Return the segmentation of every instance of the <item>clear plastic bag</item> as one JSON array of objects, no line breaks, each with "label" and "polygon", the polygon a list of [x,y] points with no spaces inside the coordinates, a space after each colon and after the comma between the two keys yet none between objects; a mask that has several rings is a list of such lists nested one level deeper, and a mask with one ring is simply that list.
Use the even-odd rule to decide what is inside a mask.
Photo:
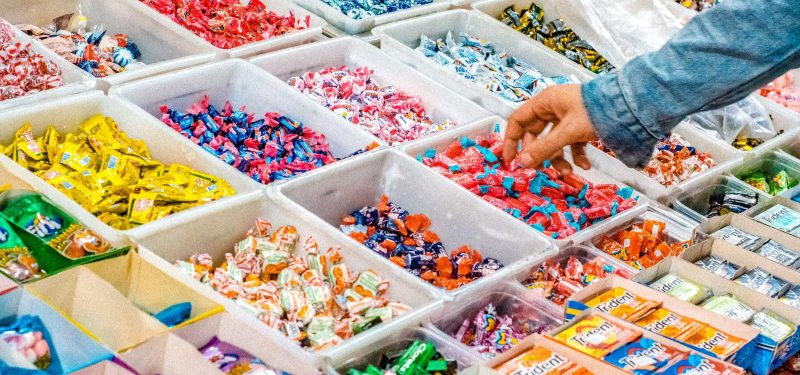
[{"label": "clear plastic bag", "polygon": [[691,116],[690,120],[694,121],[703,130],[707,130],[730,145],[738,136],[753,138],[769,139],[775,137],[777,133],[767,111],[755,96],[751,95],[741,101],[719,109],[699,113]]}]

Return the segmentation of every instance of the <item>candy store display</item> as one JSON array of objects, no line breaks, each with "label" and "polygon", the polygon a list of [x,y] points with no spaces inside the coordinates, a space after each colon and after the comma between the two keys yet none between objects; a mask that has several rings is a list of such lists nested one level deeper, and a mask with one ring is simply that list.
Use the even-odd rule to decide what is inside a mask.
[{"label": "candy store display", "polygon": [[196,35],[204,39],[216,47],[227,50],[255,42],[266,40],[309,27],[310,17],[298,18],[292,11],[287,14],[279,14],[269,9],[265,3],[260,0],[252,0],[245,2],[222,0],[196,1],[183,0],[139,0],[144,4],[166,16],[174,22],[184,27]]},{"label": "candy store display", "polygon": [[30,124],[24,124],[16,133],[12,143],[3,147],[4,154],[58,189],[113,228],[124,230],[147,223],[180,211],[234,194],[234,190],[224,180],[179,164],[165,165],[151,157],[146,144],[141,140],[129,138],[124,132],[120,131],[112,118],[97,114],[84,122],[77,131],[63,136],[51,125],[43,135],[36,137]]},{"label": "candy store display", "polygon": [[510,102],[519,103],[531,98],[549,86],[579,82],[575,76],[560,76],[548,77],[533,67],[528,62],[520,60],[504,51],[498,50],[489,42],[466,33],[460,33],[454,38],[452,32],[448,32],[445,39],[432,39],[423,34],[420,39],[420,44],[417,50],[440,65],[464,79],[475,83],[503,99]]},{"label": "candy store display", "polygon": [[800,112],[800,88],[797,84],[792,71],[783,75],[767,85],[761,88],[758,92],[761,95],[789,109]]},{"label": "candy store display", "polygon": [[371,134],[392,145],[414,140],[432,133],[450,128],[457,125],[449,120],[438,122],[432,119],[427,113],[422,98],[402,91],[390,85],[382,84],[375,79],[372,71],[368,66],[353,67],[342,66],[338,67],[328,67],[316,72],[308,72],[288,79],[287,83],[337,114],[345,118]]},{"label": "candy store display", "polygon": [[409,272],[438,287],[447,290],[454,290],[481,277],[489,275],[503,267],[501,262],[493,258],[483,257],[477,249],[464,245],[448,253],[437,234],[429,229],[432,221],[422,213],[412,214],[393,203],[384,194],[377,206],[368,206],[355,211],[343,218],[340,230],[376,253],[386,258],[397,266],[405,268]]},{"label": "candy store display", "polygon": [[513,5],[506,8],[499,17],[502,21],[517,31],[539,41],[549,48],[563,55],[572,61],[595,73],[601,74],[615,71],[615,67],[610,63],[586,41],[581,38],[561,19],[554,19],[548,23],[544,23],[545,15],[544,10],[532,2],[527,8],[517,10]]},{"label": "candy store display", "polygon": [[622,188],[612,184],[593,184],[575,173],[564,176],[546,161],[543,169],[536,170],[522,167],[517,159],[509,162],[502,161],[499,156],[503,148],[503,141],[498,129],[486,136],[479,136],[475,138],[463,137],[458,141],[454,141],[441,152],[432,149],[417,157],[422,163],[474,193],[496,207],[519,219],[553,239],[565,239],[571,235],[635,206],[638,198],[633,196],[633,189],[629,187]]},{"label": "candy store display", "polygon": [[741,213],[754,206],[759,202],[759,195],[755,193],[731,189],[732,190],[717,191],[711,194],[708,201],[708,205],[709,209],[705,217],[711,218],[719,216],[723,216],[729,213]]},{"label": "candy store display", "polygon": [[[796,236],[800,236],[800,213],[790,208],[780,204],[776,204],[754,217],[755,220],[769,226],[779,230]],[[800,249],[795,249],[799,251]]]},{"label": "candy store display", "polygon": [[7,21],[0,19],[0,80],[0,101],[11,99],[59,87],[64,85],[61,68],[54,62],[34,51],[30,43],[20,41],[16,39],[14,29]]},{"label": "candy store display", "polygon": [[562,374],[583,375],[590,374],[589,371],[572,361],[564,357],[563,355],[541,347],[534,347],[520,354],[506,362],[496,367],[494,370],[503,375],[530,374]]},{"label": "candy store display", "polygon": [[758,171],[756,171],[738,176],[738,177],[751,186],[770,195],[778,195],[798,185],[798,177],[793,175],[792,171],[785,169],[781,169],[773,173],[765,173]]},{"label": "candy store display", "polygon": [[375,375],[410,374],[453,375],[457,373],[458,363],[440,352],[436,345],[432,341],[415,340],[406,348],[400,351],[384,353],[381,355],[379,363],[374,364],[370,364],[363,368],[348,368],[346,373],[350,375]]},{"label": "candy store display", "polygon": [[323,3],[337,10],[348,17],[355,20],[362,20],[367,18],[395,12],[427,4],[431,4],[434,0],[382,0],[370,1],[338,0],[322,0]]},{"label": "candy store display", "polygon": [[686,301],[695,304],[702,302],[712,294],[711,289],[693,282],[674,274],[666,274],[657,280],[649,284],[650,287],[663,293],[667,294],[680,300]]},{"label": "candy store display", "polygon": [[299,249],[300,235],[293,226],[284,226],[273,229],[269,220],[262,218],[257,220],[245,239],[234,245],[234,252],[225,254],[224,261],[215,266],[213,258],[207,253],[194,254],[189,260],[175,262],[178,269],[230,299],[271,328],[278,329],[301,346],[318,351],[337,346],[347,339],[408,311],[411,307],[388,299],[385,294],[391,283],[370,269],[359,273],[354,272],[343,262],[341,250],[335,247],[322,251],[312,236],[302,242],[302,254]]},{"label": "candy store display", "polygon": [[790,283],[775,276],[760,268],[755,268],[738,277],[734,281],[758,292],[776,298],[783,294],[790,287]]},{"label": "candy store display", "polygon": [[690,246],[692,241],[678,241],[670,236],[666,222],[653,219],[646,219],[641,222],[632,224],[610,236],[603,236],[594,241],[594,246],[618,259],[626,262],[634,268],[640,270],[652,267],[668,256],[678,256]]}]

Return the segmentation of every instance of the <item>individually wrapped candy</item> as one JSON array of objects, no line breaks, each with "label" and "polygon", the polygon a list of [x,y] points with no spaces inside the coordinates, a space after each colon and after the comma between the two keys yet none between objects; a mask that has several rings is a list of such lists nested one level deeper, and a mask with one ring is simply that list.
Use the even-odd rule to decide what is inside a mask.
[{"label": "individually wrapped candy", "polygon": [[49,333],[39,317],[31,315],[23,315],[15,318],[9,325],[0,326],[0,373],[28,373],[23,370],[40,370],[49,373],[58,374],[62,373],[61,365]]},{"label": "individually wrapped candy", "polygon": [[728,294],[711,297],[704,303],[701,306],[709,310],[740,322],[745,322],[750,320],[756,312],[753,308],[733,296]]},{"label": "individually wrapped candy", "polygon": [[29,43],[24,43],[14,40],[16,36],[13,26],[4,20],[0,18],[0,81],[0,101],[11,99],[63,86],[62,71],[57,64],[34,51]]},{"label": "individually wrapped candy", "polygon": [[774,196],[778,195],[798,185],[799,182],[797,177],[790,175],[786,168],[780,168],[779,170],[765,174],[760,171],[756,171],[740,176],[743,181],[759,190]]},{"label": "individually wrapped candy", "polygon": [[762,242],[762,238],[744,231],[731,225],[728,225],[711,234],[711,236],[747,250],[752,250],[757,248]]},{"label": "individually wrapped candy", "polygon": [[336,113],[389,144],[394,145],[409,141],[455,126],[452,121],[435,122],[428,114],[421,98],[402,91],[390,85],[381,85],[373,76],[373,71],[365,66],[351,69],[346,66],[327,67],[317,72],[309,72],[288,79],[287,83]]},{"label": "individually wrapped candy", "polygon": [[759,195],[756,193],[733,190],[725,190],[712,193],[709,197],[709,209],[705,217],[711,218],[719,216],[723,216],[729,213],[741,213],[754,206],[759,202]]},{"label": "individually wrapped candy", "polygon": [[754,217],[755,220],[779,230],[796,236],[800,236],[800,213],[792,209],[780,204],[776,204]]},{"label": "individually wrapped candy", "polygon": [[633,373],[647,372],[649,373],[665,367],[669,364],[671,360],[679,355],[680,351],[670,346],[664,345],[654,340],[644,337],[625,345],[605,356],[603,360],[612,365]]},{"label": "individually wrapped candy", "polygon": [[553,239],[564,239],[577,232],[635,206],[638,198],[633,196],[633,189],[629,187],[622,188],[612,184],[594,184],[575,174],[563,175],[546,161],[542,169],[531,169],[520,166],[519,157],[511,161],[504,161],[500,158],[503,148],[503,140],[498,126],[488,135],[474,138],[464,137],[452,143],[440,153],[431,149],[416,157],[419,161],[477,195],[494,206],[523,221]]},{"label": "individually wrapped candy", "polygon": [[340,228],[343,232],[390,261],[438,287],[448,290],[454,290],[479,278],[490,274],[503,267],[501,262],[493,258],[485,258],[476,250],[464,245],[448,253],[436,233],[430,230],[431,220],[423,214],[412,214],[393,203],[384,194],[376,208],[367,206],[343,218]]},{"label": "individually wrapped candy", "polygon": [[144,4],[164,15],[215,46],[222,49],[230,49],[251,43],[265,40],[309,27],[310,15],[303,19],[297,18],[292,11],[287,15],[280,15],[271,10],[260,0],[239,1],[223,0],[195,1],[187,0],[139,0]]},{"label": "individually wrapped candy", "polygon": [[518,375],[525,374],[548,375],[589,375],[589,371],[558,353],[549,350],[542,347],[534,347],[520,354],[495,368],[495,372],[504,375]]},{"label": "individually wrapped candy", "polygon": [[379,0],[367,1],[345,0],[321,0],[326,4],[352,19],[359,20],[365,19],[371,17],[399,11],[422,5],[431,4],[434,0]]},{"label": "individually wrapped candy", "polygon": [[570,326],[553,336],[555,340],[583,353],[598,359],[601,359],[628,343],[632,342],[641,336],[641,333],[616,324],[596,315],[583,318],[583,319],[573,323]]},{"label": "individually wrapped candy", "polygon": [[208,343],[199,349],[200,353],[222,372],[226,374],[237,375],[288,375],[288,373],[271,368],[260,359],[256,357],[244,350],[234,345],[219,339],[215,335]]},{"label": "individually wrapped candy", "polygon": [[561,76],[547,77],[537,69],[504,51],[498,51],[491,43],[479,39],[466,33],[459,33],[457,41],[453,38],[452,32],[448,31],[446,39],[438,39],[434,41],[423,34],[417,50],[440,65],[467,80],[471,81],[507,101],[514,102],[521,102],[531,98],[547,87],[560,84],[579,83],[578,79],[573,76]]},{"label": "individually wrapped candy", "polygon": [[779,298],[779,301],[796,308],[800,309],[800,285],[794,285],[787,291],[785,295]]},{"label": "individually wrapped candy", "polygon": [[767,295],[771,297],[776,298],[783,294],[791,285],[790,283],[775,276],[760,268],[755,268],[738,277],[734,281],[758,292]]},{"label": "individually wrapped candy", "polygon": [[376,365],[371,364],[362,370],[351,368],[346,372],[350,375],[410,375],[419,374],[442,375],[456,375],[458,368],[458,364],[455,360],[450,360],[442,353],[438,349],[432,342],[419,340],[415,340],[412,344],[402,351],[395,353],[385,353],[381,356],[380,363]]},{"label": "individually wrapped candy", "polygon": [[178,261],[176,265],[180,271],[206,284],[244,309],[268,326],[279,330],[289,338],[308,348],[322,350],[338,345],[344,340],[408,311],[410,307],[398,302],[391,301],[385,296],[390,284],[371,269],[359,273],[353,272],[343,261],[339,247],[332,247],[322,253],[313,237],[308,237],[302,244],[304,255],[297,251],[300,236],[293,226],[282,226],[271,232],[273,226],[266,218],[260,218],[245,238],[234,246],[234,252],[225,254],[224,261],[217,268],[209,254],[195,254],[187,261]]},{"label": "individually wrapped candy", "polygon": [[652,288],[661,292],[672,296],[678,299],[692,303],[697,304],[703,301],[711,295],[711,290],[705,287],[673,274],[667,274],[648,285]]},{"label": "individually wrapped candy", "polygon": [[478,311],[475,315],[464,320],[460,328],[453,337],[457,340],[475,349],[486,357],[493,357],[510,349],[526,337],[533,334],[541,333],[555,327],[554,321],[546,321],[541,318],[512,307],[507,308],[508,314],[500,313],[491,302]]},{"label": "individually wrapped candy", "polygon": [[750,325],[760,330],[762,334],[779,344],[795,334],[797,330],[797,326],[773,312],[767,310],[763,310],[756,313],[749,324]]},{"label": "individually wrapped candy", "polygon": [[687,8],[695,10],[699,12],[702,11],[707,10],[720,3],[722,0],[675,0],[675,2]]},{"label": "individually wrapped candy", "polygon": [[513,5],[506,8],[500,15],[500,19],[514,29],[527,35],[531,38],[539,41],[549,48],[563,55],[574,62],[593,72],[599,74],[612,72],[616,69],[586,41],[582,39],[561,19],[555,19],[544,25],[545,11],[532,2],[529,7],[518,12]]},{"label": "individually wrapped candy", "polygon": [[797,268],[800,260],[800,254],[788,248],[773,240],[769,240],[753,252],[772,261],[783,265],[790,268]]},{"label": "individually wrapped candy", "polygon": [[17,132],[11,144],[3,148],[3,153],[65,194],[113,228],[123,230],[147,223],[177,212],[234,194],[234,190],[224,180],[179,164],[166,165],[153,159],[143,141],[130,138],[118,128],[114,120],[101,114],[96,114],[83,123],[77,132],[68,134],[62,138],[52,125],[40,138],[35,138],[31,124],[24,124]]},{"label": "individually wrapped candy", "polygon": [[637,270],[650,268],[669,256],[677,256],[683,253],[691,244],[691,240],[679,242],[670,238],[666,222],[654,219],[646,219],[641,222],[635,223],[619,231],[612,236],[602,236],[593,244],[608,254],[628,263]]},{"label": "individually wrapped candy", "polygon": [[631,272],[611,264],[602,257],[596,256],[587,261],[582,261],[574,256],[570,256],[565,262],[559,263],[552,258],[548,259],[539,266],[530,278],[523,282],[528,289],[541,296],[561,306],[576,292],[596,281],[603,279],[607,275],[615,274],[627,278],[632,278]]},{"label": "individually wrapped candy", "polygon": [[36,259],[32,255],[27,247],[15,232],[10,223],[0,215],[0,271],[1,271],[15,281],[23,282],[35,279],[44,276],[44,271],[40,269]]},{"label": "individually wrapped candy", "polygon": [[800,112],[800,88],[795,80],[793,75],[797,73],[789,72],[758,90],[759,94],[776,102],[789,109]]},{"label": "individually wrapped candy", "polygon": [[694,264],[701,268],[730,280],[732,280],[743,267],[735,264],[724,259],[719,258],[713,255],[709,255],[696,261]]}]

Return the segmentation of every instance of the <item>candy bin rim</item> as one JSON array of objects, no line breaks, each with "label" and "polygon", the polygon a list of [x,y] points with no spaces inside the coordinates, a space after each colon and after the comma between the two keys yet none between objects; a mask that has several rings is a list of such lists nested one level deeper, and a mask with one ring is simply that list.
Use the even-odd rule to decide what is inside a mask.
[{"label": "candy bin rim", "polygon": [[[415,157],[429,149],[442,149],[452,142],[466,135],[472,136],[489,134],[498,124],[501,134],[504,130],[506,125],[504,120],[496,116],[441,133],[428,138],[403,146],[402,151],[409,157],[419,163]],[[630,209],[620,213],[600,223],[578,232],[562,240],[557,240],[545,237],[542,233],[526,225],[530,230],[543,237],[561,249],[573,244],[582,242],[592,237],[594,233],[604,232],[617,221],[627,220],[646,210],[640,207],[647,205],[650,201],[648,197],[634,189],[634,195],[639,197],[637,205]],[[572,163],[570,152],[565,152],[565,159],[573,165],[573,169],[580,175],[594,183],[612,183],[621,187],[628,186],[620,182],[595,168],[586,170],[576,166]],[[425,168],[459,189],[467,191],[462,186],[425,166]],[[470,193],[477,203],[491,207],[497,211],[498,209],[474,194]]]},{"label": "candy bin rim", "polygon": [[761,191],[757,190],[740,180],[728,174],[714,176],[705,176],[684,186],[680,187],[672,197],[670,204],[674,210],[693,222],[702,223],[709,219],[684,203],[686,197],[704,192],[712,188],[723,186],[723,180],[729,182],[746,191],[754,193],[758,195],[759,203],[744,212],[749,212],[763,206],[772,197]]},{"label": "candy bin rim", "polygon": [[[244,229],[236,233],[224,234],[224,238],[231,237],[234,241],[219,240],[218,229],[198,234],[186,233],[195,231],[199,221],[208,223],[210,228],[216,228],[225,217],[196,219],[186,218],[134,236],[134,240],[140,248],[140,254],[152,263],[216,302],[225,306],[226,311],[265,335],[295,356],[320,367],[325,358],[346,358],[356,346],[367,346],[380,340],[386,332],[399,331],[410,325],[416,325],[439,308],[441,296],[426,290],[420,291],[412,276],[384,261],[376,254],[364,254],[358,243],[354,244],[344,241],[347,237],[338,231],[310,220],[306,213],[289,209],[283,205],[271,193],[253,192],[239,197],[224,210],[219,210],[218,215],[226,216],[234,212],[248,214],[247,219],[235,219],[235,225]],[[177,238],[191,238],[197,236],[194,240],[210,244],[216,254],[215,261],[219,261],[223,252],[230,251],[235,243],[245,237],[245,232],[257,217],[267,217],[276,227],[278,223],[291,222],[299,228],[298,232],[303,241],[311,232],[320,244],[320,250],[327,249],[325,243],[341,245],[345,259],[345,263],[358,270],[373,269],[382,277],[392,282],[387,292],[390,298],[411,305],[413,310],[346,340],[338,346],[318,352],[307,351],[292,342],[281,333],[267,327],[256,318],[230,300],[189,276],[178,273],[178,269],[171,264],[175,260],[184,260],[192,253],[202,253],[189,244],[179,247],[167,246]],[[305,372],[310,368],[299,368]]]},{"label": "candy bin rim", "polygon": [[355,35],[369,32],[375,27],[380,25],[389,23],[430,13],[439,12],[450,8],[450,0],[434,0],[429,4],[415,6],[407,9],[403,9],[382,15],[372,16],[359,20],[353,19],[336,9],[324,3],[320,0],[292,0],[298,5],[323,19],[329,24],[334,27],[349,35]]},{"label": "candy bin rim", "polygon": [[737,149],[729,144],[735,151],[743,155],[745,161],[761,157],[769,153],[780,149],[800,136],[800,113],[793,111],[757,94],[753,94],[756,98],[764,107],[769,115],[776,130],[780,130],[775,123],[779,121],[785,124],[781,126],[785,132],[763,142],[764,143],[756,147],[750,152]]}]

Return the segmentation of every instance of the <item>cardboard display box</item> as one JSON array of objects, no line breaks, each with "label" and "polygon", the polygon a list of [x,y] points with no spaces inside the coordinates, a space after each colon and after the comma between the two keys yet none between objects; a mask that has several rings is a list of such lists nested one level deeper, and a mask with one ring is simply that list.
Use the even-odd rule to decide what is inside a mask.
[{"label": "cardboard display box", "polygon": [[599,361],[590,356],[575,350],[553,340],[546,338],[544,335],[536,334],[528,337],[520,342],[517,346],[486,362],[482,368],[475,367],[465,370],[474,374],[499,374],[493,369],[503,364],[534,347],[542,347],[560,355],[569,360],[580,365],[595,374],[614,375],[629,374],[603,361]]},{"label": "cardboard display box", "polygon": [[165,332],[119,355],[120,359],[130,366],[136,371],[141,374],[180,375],[188,374],[197,375],[217,375],[224,374],[213,365],[193,346],[173,334]]},{"label": "cardboard display box", "polygon": [[718,258],[725,260],[742,267],[737,273],[734,279],[744,273],[755,268],[760,268],[779,278],[784,280],[794,285],[800,285],[800,272],[794,269],[770,260],[755,253],[736,246],[725,241],[716,239],[711,239],[688,249],[680,257],[688,262],[694,263],[699,260],[712,255]]},{"label": "cardboard display box", "polygon": [[742,230],[765,239],[770,239],[798,252],[800,252],[800,238],[794,236],[764,224],[744,215],[738,214],[729,214],[724,216],[712,218],[696,227],[694,234],[694,242],[698,243],[710,237],[713,233],[722,228],[731,225]]}]

